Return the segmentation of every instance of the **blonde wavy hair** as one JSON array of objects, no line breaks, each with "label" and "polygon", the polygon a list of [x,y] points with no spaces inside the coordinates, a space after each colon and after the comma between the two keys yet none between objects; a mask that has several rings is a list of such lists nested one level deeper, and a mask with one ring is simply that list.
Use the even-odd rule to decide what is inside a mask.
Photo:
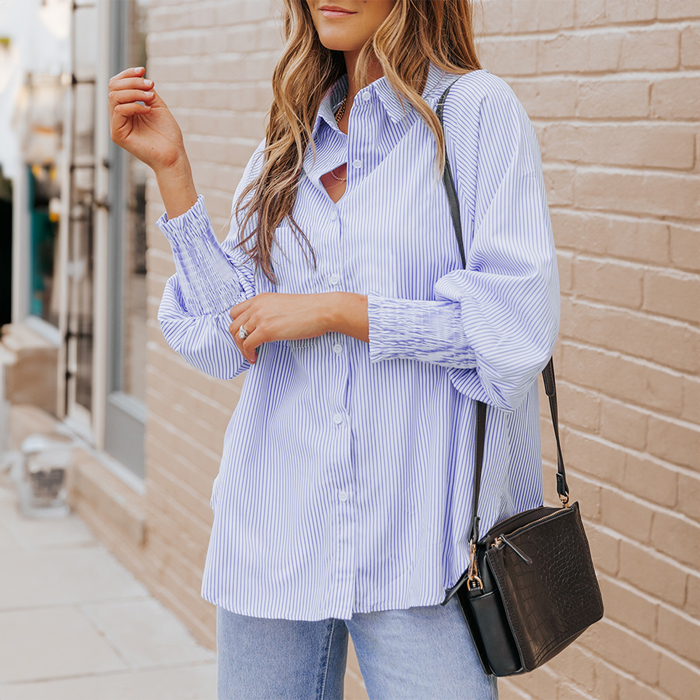
[{"label": "blonde wavy hair", "polygon": [[[242,232],[256,216],[256,226],[239,243],[271,282],[276,282],[271,259],[275,230],[286,218],[301,246],[306,243],[315,263],[315,255],[307,237],[294,220],[293,211],[303,162],[319,107],[326,92],[346,71],[342,52],[329,50],[321,44],[306,0],[284,0],[284,36],[287,43],[274,71],[272,83],[274,99],[268,117],[262,167],[256,178],[244,188],[236,204],[235,216]],[[395,5],[387,18],[363,48],[358,59],[355,77],[360,88],[368,84],[368,67],[373,57],[378,61],[389,83],[400,98],[412,106],[428,125],[437,142],[438,165],[441,172],[445,161],[445,140],[439,121],[431,108],[421,97],[427,78],[430,62],[449,73],[462,74],[480,68],[474,41],[472,4],[470,0],[395,0]],[[250,250],[244,246],[253,241]]]}]

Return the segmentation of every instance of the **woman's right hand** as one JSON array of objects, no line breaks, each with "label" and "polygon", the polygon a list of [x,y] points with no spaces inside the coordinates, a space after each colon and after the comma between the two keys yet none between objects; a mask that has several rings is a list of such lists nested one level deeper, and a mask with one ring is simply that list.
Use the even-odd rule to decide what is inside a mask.
[{"label": "woman's right hand", "polygon": [[154,89],[154,82],[144,78],[145,68],[129,68],[114,77],[109,82],[109,108],[111,139],[118,145],[152,168],[155,173],[165,209],[169,218],[180,216],[193,206],[198,199],[185,149],[181,130],[166,104]]},{"label": "woman's right hand", "polygon": [[185,152],[182,133],[175,119],[166,104],[154,89],[154,82],[144,78],[145,68],[129,68],[113,77],[109,83],[109,107],[111,138],[118,145],[152,168],[156,173],[169,168],[185,157]]}]

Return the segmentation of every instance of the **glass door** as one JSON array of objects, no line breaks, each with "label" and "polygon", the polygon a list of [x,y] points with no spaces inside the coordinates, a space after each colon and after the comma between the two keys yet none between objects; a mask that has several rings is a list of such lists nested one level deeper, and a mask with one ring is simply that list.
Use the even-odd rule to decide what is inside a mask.
[{"label": "glass door", "polygon": [[77,0],[73,5],[71,20],[71,42],[72,72],[66,98],[64,126],[62,193],[62,228],[59,234],[59,268],[62,274],[59,322],[63,343],[59,357],[59,387],[65,400],[62,413],[71,427],[92,442],[94,434],[92,425],[93,403],[93,383],[94,221],[95,160],[94,153],[95,107],[96,9],[94,2]]},{"label": "glass door", "polygon": [[[146,408],[147,291],[146,286],[146,188],[148,169],[144,164],[112,144],[110,149],[109,226],[110,270],[109,381],[105,419],[105,448],[137,476],[144,477],[144,447]],[[111,26],[112,38],[112,75],[132,66],[147,66],[146,43],[148,0],[127,0],[112,3]]]}]

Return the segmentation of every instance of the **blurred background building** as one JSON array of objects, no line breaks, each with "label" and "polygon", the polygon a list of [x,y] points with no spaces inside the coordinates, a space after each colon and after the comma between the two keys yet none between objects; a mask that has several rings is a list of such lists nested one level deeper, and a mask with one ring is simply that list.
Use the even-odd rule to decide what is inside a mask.
[{"label": "blurred background building", "polygon": [[[65,423],[82,440],[72,479],[72,505],[130,569],[208,645],[214,644],[214,609],[198,596],[211,519],[209,500],[225,430],[243,381],[216,381],[191,368],[165,345],[155,317],[163,286],[174,270],[169,246],[153,224],[163,210],[152,174],[109,142],[106,98],[108,77],[128,66],[144,64],[182,127],[198,187],[223,238],[237,181],[262,132],[271,97],[270,77],[281,46],[278,3],[261,0],[5,0],[0,3],[0,303],[7,397],[16,406],[33,403]],[[542,670],[500,684],[503,699],[698,699],[700,681],[700,5],[694,0],[482,0],[477,15],[483,66],[507,80],[523,103],[538,133],[560,266],[563,323],[556,352],[565,451],[573,498],[580,499],[606,604],[606,618]],[[547,501],[555,504],[551,427],[542,402]]]}]

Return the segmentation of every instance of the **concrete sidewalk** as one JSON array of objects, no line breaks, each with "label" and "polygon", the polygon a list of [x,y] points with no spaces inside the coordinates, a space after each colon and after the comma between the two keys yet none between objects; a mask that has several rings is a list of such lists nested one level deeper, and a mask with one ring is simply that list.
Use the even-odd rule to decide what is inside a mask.
[{"label": "concrete sidewalk", "polygon": [[216,654],[198,644],[180,622],[149,595],[148,591],[99,543],[75,514],[63,519],[28,519],[18,513],[14,488],[7,472],[0,474],[0,699],[5,700],[179,700],[199,698],[210,700],[216,697]]}]

